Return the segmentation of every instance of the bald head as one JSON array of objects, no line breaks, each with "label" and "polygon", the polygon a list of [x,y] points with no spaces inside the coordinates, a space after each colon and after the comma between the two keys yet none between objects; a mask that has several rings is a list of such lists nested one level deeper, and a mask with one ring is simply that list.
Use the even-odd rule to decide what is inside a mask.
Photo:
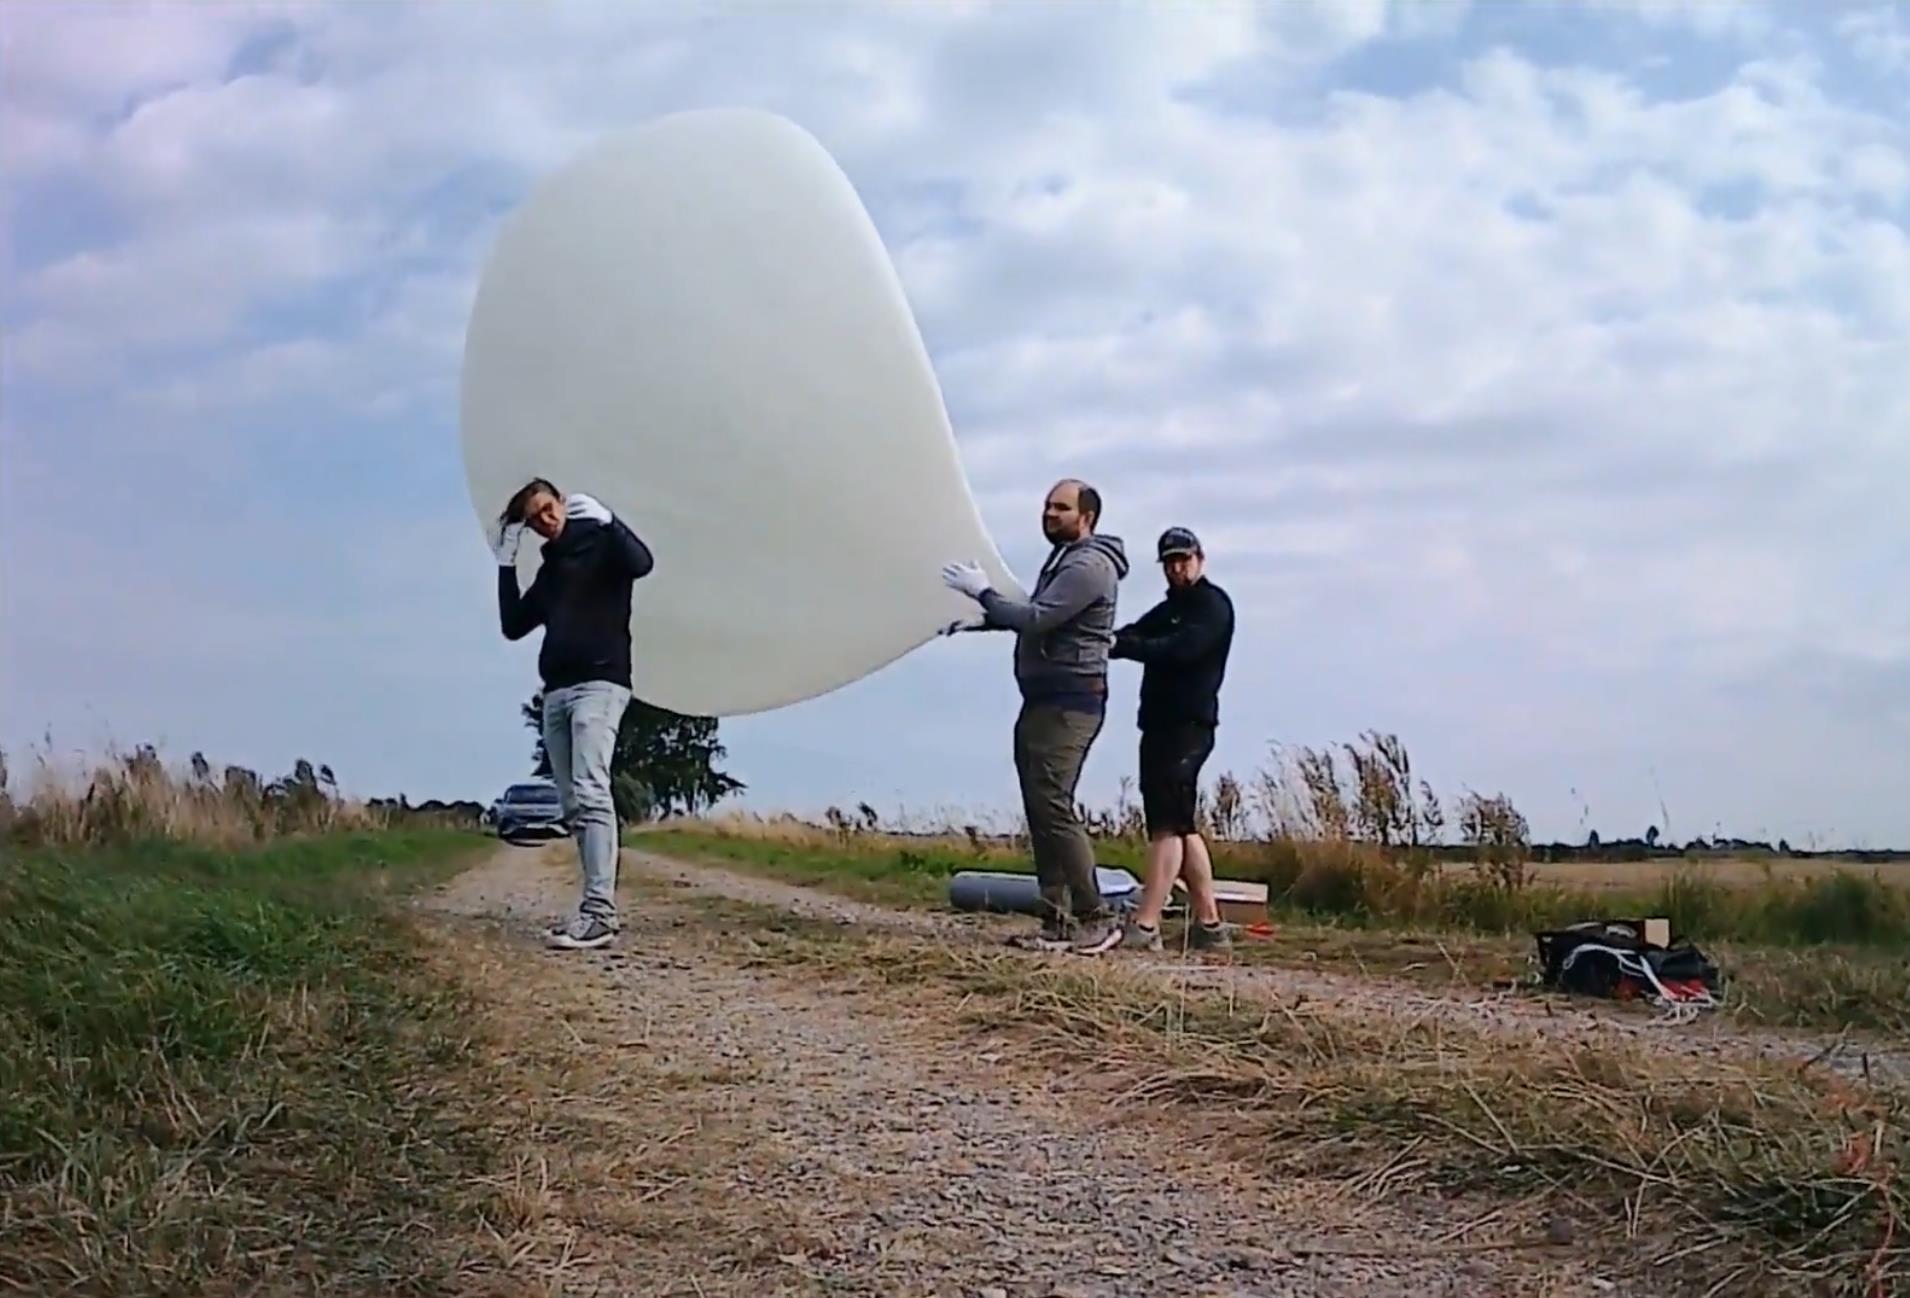
[{"label": "bald head", "polygon": [[1044,505],[1042,523],[1044,534],[1052,544],[1065,544],[1078,540],[1092,532],[1101,514],[1102,503],[1098,492],[1080,479],[1066,478],[1056,483],[1047,495]]}]

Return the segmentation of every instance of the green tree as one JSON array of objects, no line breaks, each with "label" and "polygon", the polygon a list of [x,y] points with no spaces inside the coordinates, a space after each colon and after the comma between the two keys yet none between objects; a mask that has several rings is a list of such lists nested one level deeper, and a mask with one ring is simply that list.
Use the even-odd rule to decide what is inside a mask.
[{"label": "green tree", "polygon": [[[675,814],[695,814],[747,786],[716,766],[728,753],[718,737],[718,719],[679,714],[633,699],[622,718],[611,762],[612,790],[618,817],[632,823]],[[548,778],[552,771],[542,735],[543,698],[541,691],[522,707],[522,717],[537,738],[533,752],[534,774]]]}]

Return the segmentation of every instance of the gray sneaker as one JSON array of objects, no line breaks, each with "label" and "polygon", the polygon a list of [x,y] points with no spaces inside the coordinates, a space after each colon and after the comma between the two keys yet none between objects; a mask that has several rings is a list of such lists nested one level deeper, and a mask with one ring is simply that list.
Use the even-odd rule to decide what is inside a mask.
[{"label": "gray sneaker", "polygon": [[578,915],[565,928],[552,931],[547,937],[547,945],[552,948],[570,950],[599,948],[611,942],[616,937],[616,928],[601,917],[593,915]]},{"label": "gray sneaker", "polygon": [[1195,922],[1188,925],[1186,933],[1187,948],[1194,950],[1226,950],[1231,948],[1231,939],[1226,925],[1222,923],[1210,925]]},{"label": "gray sneaker", "polygon": [[1121,948],[1155,952],[1163,951],[1162,935],[1158,926],[1149,928],[1130,922],[1123,931],[1119,944]]},{"label": "gray sneaker", "polygon": [[1065,929],[1056,921],[1044,921],[1037,933],[1016,932],[1006,939],[1005,945],[1021,949],[1048,951],[1066,950],[1070,944],[1070,939]]},{"label": "gray sneaker", "polygon": [[1082,921],[1077,935],[1070,948],[1074,953],[1086,955],[1098,955],[1111,949],[1123,940],[1123,927],[1111,917]]}]

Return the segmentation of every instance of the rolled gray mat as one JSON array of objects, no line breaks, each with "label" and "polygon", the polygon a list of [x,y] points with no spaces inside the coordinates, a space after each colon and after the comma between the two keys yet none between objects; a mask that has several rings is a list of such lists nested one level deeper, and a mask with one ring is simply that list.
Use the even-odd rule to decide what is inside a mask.
[{"label": "rolled gray mat", "polygon": [[[961,871],[950,877],[949,902],[955,910],[1029,914],[1039,914],[1039,885],[1034,874],[982,871]],[[1097,882],[1104,899],[1114,910],[1128,910],[1139,901],[1140,881],[1126,869],[1097,866]]]}]

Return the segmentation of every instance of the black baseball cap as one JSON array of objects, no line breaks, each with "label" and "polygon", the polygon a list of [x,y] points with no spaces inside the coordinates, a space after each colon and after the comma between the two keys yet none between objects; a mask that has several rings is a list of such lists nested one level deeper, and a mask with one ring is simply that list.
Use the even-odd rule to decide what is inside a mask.
[{"label": "black baseball cap", "polygon": [[1170,557],[1181,555],[1198,555],[1202,553],[1200,542],[1192,530],[1182,527],[1171,527],[1161,534],[1157,546],[1157,558],[1163,561]]}]

